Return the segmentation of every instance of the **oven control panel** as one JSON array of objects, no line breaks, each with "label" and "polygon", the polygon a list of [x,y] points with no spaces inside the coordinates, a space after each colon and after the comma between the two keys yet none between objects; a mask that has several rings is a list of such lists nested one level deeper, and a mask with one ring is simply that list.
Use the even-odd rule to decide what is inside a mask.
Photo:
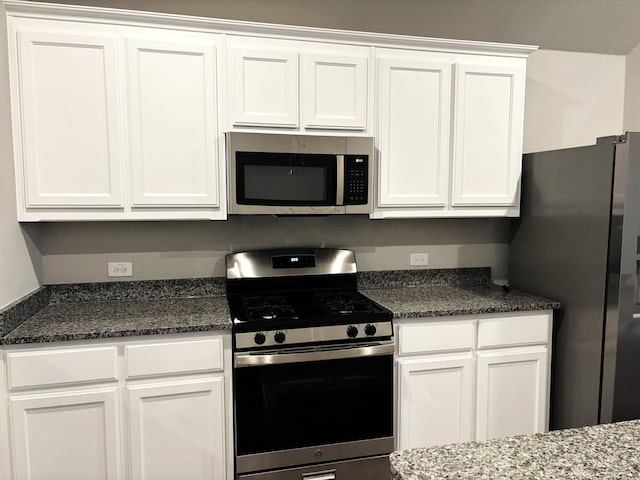
[{"label": "oven control panel", "polygon": [[236,349],[248,349],[262,347],[292,346],[302,344],[365,339],[372,339],[392,336],[392,322],[376,322],[345,325],[336,325],[317,327],[311,327],[271,330],[267,330],[255,332],[243,332],[235,334]]}]

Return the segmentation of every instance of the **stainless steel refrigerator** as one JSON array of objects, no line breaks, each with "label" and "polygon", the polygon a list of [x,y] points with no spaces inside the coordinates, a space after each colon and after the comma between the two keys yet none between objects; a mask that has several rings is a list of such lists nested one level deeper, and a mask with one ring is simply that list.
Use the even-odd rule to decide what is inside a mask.
[{"label": "stainless steel refrigerator", "polygon": [[555,312],[552,359],[550,429],[557,429],[640,418],[640,314],[638,280],[640,269],[640,133],[628,133],[622,136],[600,138],[591,146],[528,154],[523,157],[521,217],[512,223],[509,265],[509,286],[561,301],[563,307]]}]

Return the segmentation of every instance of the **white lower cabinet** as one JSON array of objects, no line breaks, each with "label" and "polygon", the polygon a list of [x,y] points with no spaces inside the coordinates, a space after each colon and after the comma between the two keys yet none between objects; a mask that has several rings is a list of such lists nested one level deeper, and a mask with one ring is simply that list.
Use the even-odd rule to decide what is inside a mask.
[{"label": "white lower cabinet", "polygon": [[0,346],[0,480],[10,480],[11,476],[11,467],[9,444],[8,409],[7,400],[7,393],[4,357],[3,349]]},{"label": "white lower cabinet", "polygon": [[210,378],[130,386],[127,387],[130,421],[130,449],[132,478],[149,480],[198,479],[225,480],[225,399],[224,376]]},{"label": "white lower cabinet", "polygon": [[552,311],[538,311],[490,315],[423,318],[396,321],[397,355],[397,449],[406,449],[541,432],[548,430],[549,380]]},{"label": "white lower cabinet", "polygon": [[398,359],[399,394],[400,402],[399,413],[403,423],[398,440],[403,449],[450,443],[466,442],[472,439],[473,387],[473,361],[470,354],[448,358],[436,357],[432,358]]},{"label": "white lower cabinet", "polygon": [[[229,335],[190,334],[111,342],[80,342],[10,347],[5,350],[7,385],[2,394],[8,394],[11,460],[13,475],[9,477],[16,480],[171,479],[227,480],[232,478],[230,339]],[[48,375],[39,375],[33,369],[56,373],[54,382]]]},{"label": "white lower cabinet", "polygon": [[120,478],[122,470],[121,466],[118,397],[117,386],[108,388],[22,395],[10,398],[10,410],[14,452],[14,475],[15,479],[46,480],[72,480]]},{"label": "white lower cabinet", "polygon": [[547,427],[547,410],[549,354],[547,347],[540,347],[513,351],[508,349],[479,352],[477,360],[477,395],[476,418],[476,439],[483,440],[545,431]]}]

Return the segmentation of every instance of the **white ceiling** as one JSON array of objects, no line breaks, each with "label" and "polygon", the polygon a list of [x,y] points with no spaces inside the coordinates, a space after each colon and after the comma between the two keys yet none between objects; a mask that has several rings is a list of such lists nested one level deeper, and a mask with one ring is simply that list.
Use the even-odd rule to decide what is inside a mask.
[{"label": "white ceiling", "polygon": [[31,0],[57,3],[80,4],[244,20],[391,33],[436,37],[537,45],[544,49],[563,50],[626,55],[640,42],[640,0],[56,0]]}]

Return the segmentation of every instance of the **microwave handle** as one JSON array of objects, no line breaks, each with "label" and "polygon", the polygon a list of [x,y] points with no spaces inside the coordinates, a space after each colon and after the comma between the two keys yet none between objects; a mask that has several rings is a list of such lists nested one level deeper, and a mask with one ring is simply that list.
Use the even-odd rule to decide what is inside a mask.
[{"label": "microwave handle", "polygon": [[336,205],[344,205],[344,171],[345,173],[344,166],[345,166],[344,159],[344,155],[336,155],[336,169],[337,173],[336,184]]}]

